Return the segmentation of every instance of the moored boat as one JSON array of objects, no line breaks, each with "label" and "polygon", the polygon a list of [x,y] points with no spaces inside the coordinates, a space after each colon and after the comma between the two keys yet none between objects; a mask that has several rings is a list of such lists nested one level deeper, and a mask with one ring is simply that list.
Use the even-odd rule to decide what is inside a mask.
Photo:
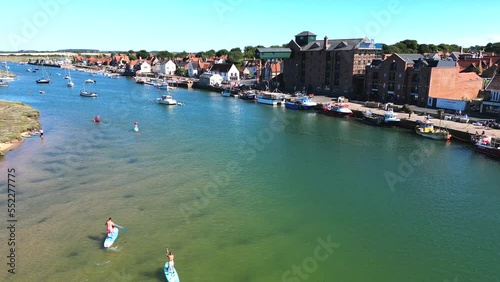
[{"label": "moored boat", "polygon": [[323,113],[330,116],[347,117],[353,115],[353,112],[349,109],[349,105],[346,103],[327,103],[327,104],[323,106]]},{"label": "moored boat", "polygon": [[254,91],[247,91],[245,92],[238,97],[241,99],[251,101],[255,101],[257,96]]},{"label": "moored boat", "polygon": [[500,138],[495,138],[491,136],[487,135],[483,135],[480,140],[475,143],[475,146],[477,151],[488,155],[493,157],[500,158]]},{"label": "moored boat", "polygon": [[97,97],[97,93],[96,92],[92,92],[84,90],[81,90],[80,92],[80,96],[87,97]]},{"label": "moored boat", "polygon": [[434,123],[427,120],[428,121],[421,122],[416,126],[415,130],[418,135],[436,140],[450,140],[451,138],[451,133],[450,135],[447,129],[440,128],[436,128],[434,127]]},{"label": "moored boat", "polygon": [[221,96],[224,97],[229,97],[231,96],[231,92],[229,90],[225,89],[225,90],[221,92]]},{"label": "moored boat", "polygon": [[284,105],[285,101],[285,99],[283,95],[281,95],[274,93],[264,92],[257,96],[257,102],[259,103],[271,105],[275,106],[278,105]]},{"label": "moored boat", "polygon": [[378,126],[383,124],[384,122],[384,117],[383,117],[380,115],[375,114],[370,110],[366,111],[363,111],[362,116],[362,118],[363,122],[364,122],[371,125],[376,125]]},{"label": "moored boat", "polygon": [[392,109],[388,109],[390,110],[384,112],[384,124],[390,126],[398,124],[400,121],[396,113],[394,113]]},{"label": "moored boat", "polygon": [[287,109],[298,110],[310,110],[315,108],[317,104],[317,103],[312,101],[309,97],[299,97],[286,102],[285,101],[285,106]]}]

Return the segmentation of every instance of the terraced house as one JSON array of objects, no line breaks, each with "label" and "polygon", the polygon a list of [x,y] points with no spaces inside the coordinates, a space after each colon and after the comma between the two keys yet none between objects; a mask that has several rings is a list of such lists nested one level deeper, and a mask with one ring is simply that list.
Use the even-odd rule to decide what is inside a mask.
[{"label": "terraced house", "polygon": [[290,41],[287,47],[291,50],[290,58],[284,60],[284,69],[283,73],[285,86],[283,87],[288,91],[307,91],[305,92],[333,96],[343,96],[351,98],[355,98],[362,95],[363,91],[363,82],[365,70],[365,66],[374,59],[380,57],[381,50],[381,46],[366,38],[348,39],[329,39],[325,36],[323,40],[316,40],[316,35],[308,31],[304,31],[296,35],[294,40]]},{"label": "terraced house", "polygon": [[420,54],[392,54],[384,60],[378,59],[373,60],[370,65],[366,67],[365,86],[365,92],[362,98],[364,100],[386,102],[443,108],[454,108],[451,104],[460,101],[467,101],[476,98],[483,85],[483,79],[473,72],[460,72],[460,68],[454,60],[443,60],[432,57],[430,58]]}]

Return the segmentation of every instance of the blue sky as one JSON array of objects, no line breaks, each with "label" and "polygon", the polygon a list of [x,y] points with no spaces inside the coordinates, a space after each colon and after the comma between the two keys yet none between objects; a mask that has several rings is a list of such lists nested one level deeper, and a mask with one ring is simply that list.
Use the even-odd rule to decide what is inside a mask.
[{"label": "blue sky", "polygon": [[[473,44],[485,45],[489,42],[500,42],[500,31],[497,20],[488,11],[500,11],[500,1],[486,1],[481,4],[462,0],[443,0],[439,1],[419,0],[373,0],[369,1],[353,0],[344,1],[328,0],[305,1],[301,0],[211,0],[145,1],[51,0],[18,0],[2,6],[2,15],[4,26],[1,30],[0,49],[6,51],[27,50],[51,50],[77,48],[108,50],[161,50],[190,52],[225,49],[250,45],[279,45],[289,42],[297,34],[305,30],[313,32],[321,39],[326,35],[331,39],[369,37],[380,43],[392,44],[405,39],[416,39],[419,43],[438,44],[442,43],[455,44],[467,47]],[[480,20],[481,15],[487,16]]]}]

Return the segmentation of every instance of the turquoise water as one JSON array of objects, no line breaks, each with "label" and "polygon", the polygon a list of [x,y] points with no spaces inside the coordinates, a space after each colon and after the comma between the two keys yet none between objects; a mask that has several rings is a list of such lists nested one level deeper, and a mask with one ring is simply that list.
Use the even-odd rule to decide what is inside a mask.
[{"label": "turquoise water", "polygon": [[[500,190],[499,162],[478,154],[462,143],[443,143],[420,139],[410,131],[366,126],[353,119],[342,119],[255,104],[198,90],[177,89],[171,94],[185,106],[167,107],[153,101],[162,94],[152,87],[134,84],[132,80],[93,76],[98,82],[91,87],[100,94],[96,99],[79,97],[79,92],[88,73],[72,72],[76,88],[66,88],[63,70],[51,69],[54,84],[36,85],[37,74],[27,73],[24,66],[11,66],[21,77],[8,88],[0,90],[0,99],[26,102],[41,111],[41,121],[46,137],[28,139],[0,161],[2,188],[0,211],[6,216],[6,177],[8,168],[16,168],[17,259],[15,276],[7,273],[6,258],[0,276],[1,281],[164,281],[165,246],[174,251],[176,268],[182,281],[493,281],[500,278],[499,208]],[[104,221],[110,216],[128,231],[121,231],[113,252],[101,249],[105,234]],[[6,228],[2,228],[1,252],[7,251]],[[100,125],[90,121],[96,114],[102,117]],[[139,122],[139,132],[133,132],[133,121]]]}]

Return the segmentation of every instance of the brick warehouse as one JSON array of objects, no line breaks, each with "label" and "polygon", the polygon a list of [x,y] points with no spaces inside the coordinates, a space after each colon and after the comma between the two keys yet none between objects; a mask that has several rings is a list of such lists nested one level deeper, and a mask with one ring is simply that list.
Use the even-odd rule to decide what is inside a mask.
[{"label": "brick warehouse", "polygon": [[366,65],[370,63],[373,59],[380,57],[381,49],[371,41],[366,38],[362,39],[338,39],[330,40],[326,37],[322,40],[316,40],[316,35],[307,31],[295,35],[295,40],[291,40],[287,46],[291,51],[290,58],[283,60],[284,64],[284,69],[283,76],[286,90],[291,92],[300,91],[331,96],[345,96],[351,98],[355,98],[361,96],[363,92],[363,82]]},{"label": "brick warehouse", "polygon": [[483,80],[475,73],[459,73],[460,69],[455,61],[438,60],[434,58],[427,58],[419,54],[392,54],[384,60],[378,59],[373,60],[371,64],[366,67],[365,80],[365,91],[362,99],[367,100],[385,102],[393,102],[399,104],[411,104],[421,106],[434,106],[436,99],[463,100],[470,100],[476,98],[479,92],[483,87]]}]

